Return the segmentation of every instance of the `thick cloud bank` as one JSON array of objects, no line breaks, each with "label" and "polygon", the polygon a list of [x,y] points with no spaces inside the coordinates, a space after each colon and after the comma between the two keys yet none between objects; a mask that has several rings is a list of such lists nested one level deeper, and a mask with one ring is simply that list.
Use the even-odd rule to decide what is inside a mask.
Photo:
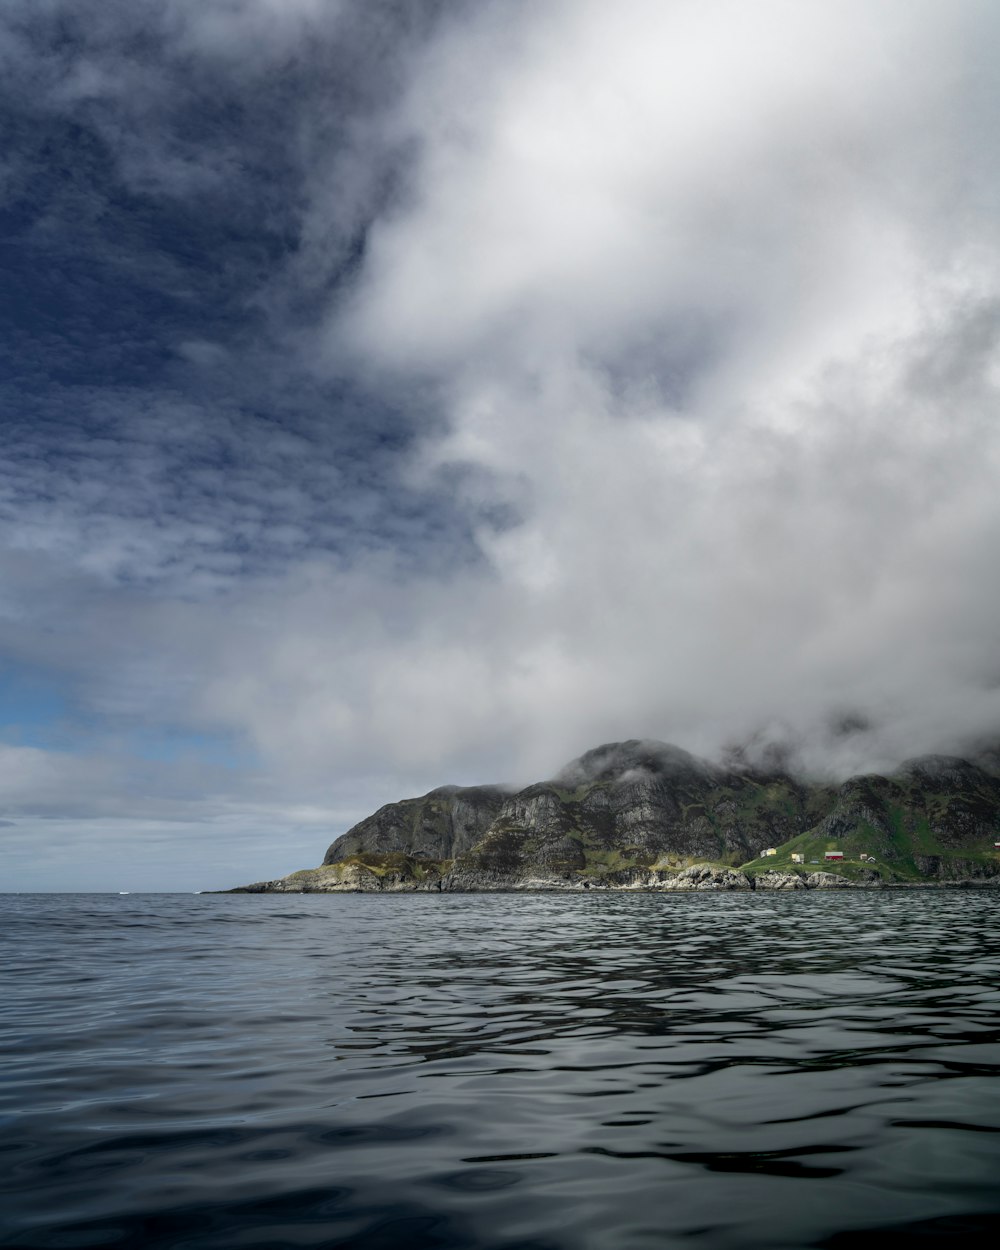
[{"label": "thick cloud bank", "polygon": [[[477,530],[491,576],[427,611],[411,642],[385,655],[409,726],[428,687],[439,691],[424,749],[451,753],[470,738],[520,741],[535,756],[640,728],[710,749],[769,725],[815,744],[815,763],[837,749],[835,766],[862,765],[995,730],[1000,712],[994,644],[998,594],[992,569],[997,542],[996,166],[987,122],[997,106],[988,66],[998,27],[986,7],[911,4],[575,4],[545,6],[510,32],[491,10],[436,45],[399,111],[419,151],[407,204],[375,225],[354,297],[330,319],[331,351],[348,344],[383,367],[436,381],[449,417],[449,434],[423,447],[424,472],[452,471],[474,508],[503,509],[511,523]],[[843,725],[870,727],[845,746]]]},{"label": "thick cloud bank", "polygon": [[[987,2],[652,0],[461,4],[229,2],[75,5],[34,1],[0,18],[0,52],[11,114],[22,119],[0,180],[30,270],[13,317],[17,371],[7,394],[3,646],[9,665],[59,685],[67,704],[65,739],[2,749],[50,752],[9,783],[8,812],[19,821],[114,818],[95,790],[136,791],[128,745],[139,731],[235,742],[239,760],[193,767],[158,748],[153,798],[130,818],[223,826],[244,803],[259,825],[314,834],[405,792],[443,782],[537,778],[600,740],[655,736],[710,755],[735,742],[788,745],[805,768],[842,773],[999,736],[1000,531],[1000,241],[997,236],[1000,14]],[[80,784],[81,724],[102,765]]]}]

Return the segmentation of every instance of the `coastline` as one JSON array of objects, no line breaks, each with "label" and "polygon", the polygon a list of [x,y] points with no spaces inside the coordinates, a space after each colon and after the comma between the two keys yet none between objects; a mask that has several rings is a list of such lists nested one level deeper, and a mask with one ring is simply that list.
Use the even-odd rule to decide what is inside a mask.
[{"label": "coastline", "polygon": [[777,872],[750,873],[707,864],[693,866],[676,873],[635,873],[630,880],[590,880],[529,877],[513,880],[470,880],[467,873],[450,879],[448,874],[422,880],[399,873],[354,872],[337,877],[318,870],[305,870],[282,878],[245,885],[211,893],[230,894],[454,893],[477,894],[566,893],[570,894],[603,893],[775,892],[830,890],[900,891],[934,889],[990,890],[1000,889],[1000,877],[907,881],[887,880],[874,871],[864,880],[853,880],[832,872],[809,873]]}]

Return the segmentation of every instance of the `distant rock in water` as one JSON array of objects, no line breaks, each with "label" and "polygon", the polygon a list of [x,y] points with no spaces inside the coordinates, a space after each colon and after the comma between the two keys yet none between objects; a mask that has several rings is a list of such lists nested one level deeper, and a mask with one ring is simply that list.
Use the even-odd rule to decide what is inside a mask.
[{"label": "distant rock in water", "polygon": [[514,792],[501,786],[440,787],[421,797],[387,804],[333,842],[320,867],[240,888],[238,892],[441,891],[806,889],[947,883],[1000,884],[1000,776],[990,767],[956,757],[928,756],[906,762],[893,776],[863,775],[836,786],[795,778],[776,763],[774,769],[708,763],[677,747],[650,739],[600,745],[567,764],[554,778]]}]

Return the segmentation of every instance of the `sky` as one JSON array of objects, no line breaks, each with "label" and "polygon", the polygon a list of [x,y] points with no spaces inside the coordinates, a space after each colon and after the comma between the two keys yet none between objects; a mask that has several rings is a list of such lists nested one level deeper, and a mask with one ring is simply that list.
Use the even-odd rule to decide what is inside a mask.
[{"label": "sky", "polygon": [[987,0],[275,0],[5,0],[0,22],[0,890],[221,889],[319,863],[328,842],[379,805],[444,784],[537,781],[601,741],[658,737],[705,756],[779,746],[804,773],[837,777],[1000,739],[1000,75],[1000,8]]}]

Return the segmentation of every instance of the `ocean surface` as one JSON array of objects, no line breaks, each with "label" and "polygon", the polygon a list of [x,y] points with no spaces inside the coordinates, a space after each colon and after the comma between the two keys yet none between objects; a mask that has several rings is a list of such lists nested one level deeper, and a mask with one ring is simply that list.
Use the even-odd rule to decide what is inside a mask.
[{"label": "ocean surface", "polygon": [[789,894],[324,896],[16,895],[0,896],[0,1245],[8,1247],[322,1247],[523,1250],[852,1246],[859,1230],[876,1230],[884,1247],[996,1245],[1000,1227],[1000,892],[955,890]]}]

